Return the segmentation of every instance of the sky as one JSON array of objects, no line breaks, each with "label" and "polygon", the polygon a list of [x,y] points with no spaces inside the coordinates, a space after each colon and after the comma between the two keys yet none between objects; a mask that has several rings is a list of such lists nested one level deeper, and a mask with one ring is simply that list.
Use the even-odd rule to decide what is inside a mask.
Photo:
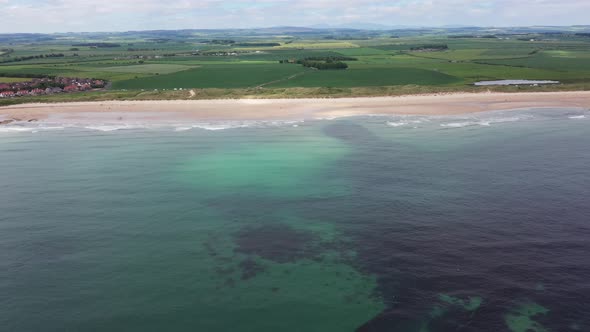
[{"label": "sky", "polygon": [[391,26],[434,26],[457,25],[488,26],[573,25],[590,24],[590,0],[390,0],[386,1],[346,0],[190,0],[112,0],[108,1],[68,0],[0,0],[0,33],[31,32],[78,32],[174,29],[244,28],[282,26],[313,26],[322,25],[343,26],[367,23]]}]

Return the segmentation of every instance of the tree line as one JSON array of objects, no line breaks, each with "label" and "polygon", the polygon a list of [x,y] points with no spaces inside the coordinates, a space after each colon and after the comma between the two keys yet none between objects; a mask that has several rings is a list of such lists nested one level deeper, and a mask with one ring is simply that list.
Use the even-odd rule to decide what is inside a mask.
[{"label": "tree line", "polygon": [[318,69],[319,70],[342,69],[347,69],[348,65],[344,61],[356,61],[356,58],[341,56],[329,56],[325,57],[307,57],[303,59],[295,60],[279,60],[279,63],[294,63],[302,65],[305,67]]},{"label": "tree line", "polygon": [[120,44],[112,43],[104,43],[98,42],[96,43],[82,43],[72,44],[72,46],[76,46],[80,47],[81,46],[88,47],[107,48],[111,48],[118,47],[122,46]]},{"label": "tree line", "polygon": [[444,44],[424,44],[426,45],[415,46],[410,48],[411,51],[417,51],[436,50],[445,50],[449,49],[448,45]]},{"label": "tree line", "polygon": [[281,44],[280,43],[270,42],[262,42],[258,43],[254,42],[249,42],[251,43],[237,43],[233,44],[233,46],[246,47],[272,47],[281,46]]},{"label": "tree line", "polygon": [[16,73],[1,73],[0,71],[0,77],[6,77],[25,78],[46,78],[53,79],[57,76],[51,75],[42,75],[36,74]]},{"label": "tree line", "polygon": [[9,58],[1,62],[17,62],[35,59],[52,58],[64,57],[65,55],[62,53],[52,53],[50,54],[45,54],[29,56],[24,56]]}]

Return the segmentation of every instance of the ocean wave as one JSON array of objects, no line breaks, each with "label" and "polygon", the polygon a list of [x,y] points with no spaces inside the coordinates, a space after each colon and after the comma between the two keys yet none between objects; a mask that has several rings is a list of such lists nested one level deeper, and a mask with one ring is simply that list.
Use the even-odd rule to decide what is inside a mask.
[{"label": "ocean wave", "polygon": [[97,131],[102,132],[111,132],[127,130],[170,130],[180,132],[196,129],[211,131],[217,131],[244,128],[268,128],[285,127],[289,126],[295,128],[299,127],[304,121],[302,120],[295,121],[290,120],[286,121],[230,121],[187,123],[129,123],[125,124],[103,123],[94,124],[72,123],[58,123],[54,122],[38,123],[34,125],[26,124],[22,124],[7,126],[0,126],[0,133],[7,133],[26,132],[33,133],[41,131],[73,129]]},{"label": "ocean wave", "polygon": [[404,126],[409,124],[408,122],[404,122],[400,121],[399,122],[387,121],[386,124],[387,126],[394,127],[399,127]]},{"label": "ocean wave", "polygon": [[35,128],[29,127],[0,127],[0,133],[6,133],[25,132],[31,132],[35,130]]},{"label": "ocean wave", "polygon": [[467,121],[465,122],[456,122],[446,123],[440,124],[441,127],[452,128],[460,128],[472,126],[483,125],[489,125],[489,123],[483,122],[475,122]]},{"label": "ocean wave", "polygon": [[66,128],[62,126],[34,126],[36,127],[30,126],[31,127],[23,126],[2,126],[4,127],[0,127],[0,133],[23,133],[27,132],[32,133],[36,133],[42,131],[48,131],[63,130]]},{"label": "ocean wave", "polygon": [[584,115],[577,115],[575,116],[570,116],[567,118],[572,119],[584,119],[587,117]]},{"label": "ocean wave", "polygon": [[513,117],[497,117],[489,118],[471,119],[463,121],[443,123],[439,125],[447,128],[460,128],[474,126],[490,126],[494,124],[519,121],[531,118],[531,116],[515,116]]},{"label": "ocean wave", "polygon": [[82,128],[90,130],[105,132],[109,132],[121,130],[145,129],[149,128],[150,127],[143,125],[95,125],[93,126],[83,126]]},{"label": "ocean wave", "polygon": [[175,126],[174,131],[180,132],[195,129],[200,129],[210,131],[217,131],[233,129],[248,128],[266,128],[279,127],[290,126],[296,128],[304,121],[299,120],[297,121],[258,121],[236,122],[213,122],[199,123],[188,125],[184,124]]},{"label": "ocean wave", "polygon": [[430,121],[426,118],[420,119],[415,119],[401,118],[403,119],[398,119],[394,120],[386,121],[386,125],[392,127],[401,127],[410,125],[414,125],[413,128],[416,128],[415,125],[419,124]]}]

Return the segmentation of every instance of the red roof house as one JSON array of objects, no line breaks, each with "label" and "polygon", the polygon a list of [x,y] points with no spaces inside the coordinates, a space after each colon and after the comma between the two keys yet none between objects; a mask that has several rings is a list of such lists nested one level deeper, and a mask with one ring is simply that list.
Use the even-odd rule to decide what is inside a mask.
[{"label": "red roof house", "polygon": [[78,87],[75,85],[69,85],[63,88],[65,89],[62,89],[66,92],[71,92],[78,91]]}]

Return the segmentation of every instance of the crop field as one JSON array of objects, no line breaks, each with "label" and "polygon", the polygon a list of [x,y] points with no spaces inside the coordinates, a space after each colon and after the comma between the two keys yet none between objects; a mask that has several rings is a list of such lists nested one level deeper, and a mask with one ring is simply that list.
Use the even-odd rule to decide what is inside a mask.
[{"label": "crop field", "polygon": [[23,82],[31,80],[27,78],[9,77],[0,77],[0,83],[8,83]]},{"label": "crop field", "polygon": [[[0,82],[12,82],[30,80],[26,76],[53,76],[91,78],[107,80],[111,91],[195,89],[251,89],[328,88],[333,89],[368,88],[386,91],[406,91],[474,89],[473,83],[482,80],[521,79],[559,80],[563,85],[552,89],[580,88],[590,85],[590,38],[574,34],[580,29],[548,34],[531,30],[525,33],[516,31],[488,31],[473,29],[468,31],[426,30],[397,31],[331,30],[281,30],[276,31],[250,30],[155,32],[140,32],[81,35],[74,34],[54,36],[49,35],[41,41],[19,35],[0,38]],[[332,58],[347,64],[340,69],[315,69],[294,63],[310,58],[321,61]]]},{"label": "crop field", "polygon": [[118,89],[164,89],[187,88],[239,88],[254,87],[275,81],[284,79],[304,71],[304,67],[293,65],[281,65],[277,63],[267,64],[239,64],[234,64],[218,65],[218,64],[203,66],[198,68],[166,75],[153,76],[145,78],[127,80],[115,82],[113,88]]},{"label": "crop field", "polygon": [[331,70],[322,71],[318,70],[308,72],[293,79],[284,81],[271,85],[273,87],[346,87],[367,86],[382,86],[405,85],[413,84],[420,85],[442,85],[463,82],[460,78],[452,76],[435,71],[416,68],[399,68],[391,67],[387,68],[379,67],[365,67],[363,68],[351,68],[345,71]]},{"label": "crop field", "polygon": [[169,64],[145,64],[141,65],[127,65],[108,67],[96,68],[92,71],[116,72],[119,73],[133,73],[156,74],[169,74],[194,68],[194,66],[181,65]]}]

